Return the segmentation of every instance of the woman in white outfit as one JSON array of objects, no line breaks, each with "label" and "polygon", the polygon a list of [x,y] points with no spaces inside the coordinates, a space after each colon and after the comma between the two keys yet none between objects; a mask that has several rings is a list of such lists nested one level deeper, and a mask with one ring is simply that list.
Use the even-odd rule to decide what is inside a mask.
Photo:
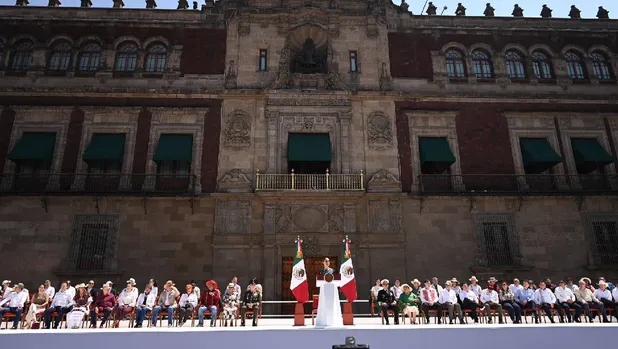
[{"label": "woman in white outfit", "polygon": [[79,328],[83,320],[85,315],[89,312],[89,306],[92,301],[90,294],[86,288],[86,285],[82,283],[76,286],[76,295],[74,299],[74,305],[73,309],[67,316],[67,324],[68,328],[75,329]]},{"label": "woman in white outfit", "polygon": [[40,285],[38,289],[38,293],[34,294],[32,301],[25,319],[26,323],[26,328],[30,328],[33,321],[36,321],[36,316],[43,313],[50,301],[50,299],[48,295],[45,291],[44,285]]}]

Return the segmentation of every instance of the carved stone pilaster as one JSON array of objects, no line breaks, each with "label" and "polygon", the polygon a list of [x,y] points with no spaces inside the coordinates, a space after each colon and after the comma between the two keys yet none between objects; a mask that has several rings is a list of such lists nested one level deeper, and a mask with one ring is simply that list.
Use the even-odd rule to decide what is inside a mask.
[{"label": "carved stone pilaster", "polygon": [[215,222],[215,234],[220,235],[236,235],[249,234],[251,227],[251,201],[221,200],[217,200]]}]

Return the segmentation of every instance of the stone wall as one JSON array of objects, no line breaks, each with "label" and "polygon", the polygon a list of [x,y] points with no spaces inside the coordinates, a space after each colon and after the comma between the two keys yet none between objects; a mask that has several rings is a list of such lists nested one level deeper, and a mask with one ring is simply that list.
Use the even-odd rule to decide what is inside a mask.
[{"label": "stone wall", "polygon": [[[514,277],[538,279],[546,277],[561,279],[567,276],[618,277],[615,271],[594,264],[589,254],[590,234],[586,221],[591,215],[616,218],[618,200],[614,198],[585,199],[581,204],[573,197],[551,198],[443,198],[413,198],[400,194],[347,194],[303,193],[291,194],[262,193],[258,194],[217,194],[216,198],[202,197],[192,202],[185,198],[172,199],[106,198],[98,199],[75,197],[70,198],[52,197],[46,199],[47,213],[39,198],[0,198],[0,229],[4,237],[0,244],[7,278],[24,282],[31,287],[47,278],[56,282],[63,278],[74,278],[77,283],[93,277],[98,283],[110,279],[119,283],[130,277],[136,278],[140,287],[150,276],[162,280],[171,279],[180,284],[194,279],[201,283],[212,278],[222,283],[235,275],[244,283],[257,276],[265,286],[266,299],[280,299],[282,290],[282,257],[294,256],[294,238],[299,235],[305,240],[307,256],[340,256],[342,240],[347,234],[353,242],[352,249],[360,298],[364,299],[376,278],[400,279],[405,282],[437,276],[442,280],[454,277],[465,280],[471,275],[486,279],[491,276],[510,279]],[[117,274],[99,275],[57,272],[65,268],[71,240],[74,215],[118,215]],[[506,267],[486,267],[478,264],[480,250],[477,222],[479,215],[511,217],[513,224],[511,235],[520,252],[519,265]]]}]

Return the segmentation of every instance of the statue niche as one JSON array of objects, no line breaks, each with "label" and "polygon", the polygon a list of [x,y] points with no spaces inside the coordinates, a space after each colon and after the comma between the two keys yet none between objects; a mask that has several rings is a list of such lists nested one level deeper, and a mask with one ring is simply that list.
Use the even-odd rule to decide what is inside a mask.
[{"label": "statue niche", "polygon": [[294,53],[290,68],[291,72],[296,73],[307,74],[326,73],[328,72],[327,59],[327,47],[317,47],[311,38],[307,38],[304,42],[301,49]]}]

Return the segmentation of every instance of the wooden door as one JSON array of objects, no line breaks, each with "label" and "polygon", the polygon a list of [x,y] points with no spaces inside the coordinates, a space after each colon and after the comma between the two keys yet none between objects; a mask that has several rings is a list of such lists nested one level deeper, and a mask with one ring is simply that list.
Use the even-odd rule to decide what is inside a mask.
[{"label": "wooden door", "polygon": [[[315,280],[323,266],[322,262],[324,258],[305,258],[304,260],[307,273],[308,286],[309,290],[309,297],[311,301],[313,295],[319,294],[319,289],[316,285]],[[282,257],[282,299],[284,301],[295,301],[294,295],[290,289],[291,278],[292,269],[294,261],[294,257]],[[294,304],[283,304],[281,307],[281,315],[294,315]],[[338,271],[338,257],[328,257],[331,263],[330,266],[336,271]],[[310,314],[312,307],[311,303],[310,304],[305,305],[305,313]]]}]

